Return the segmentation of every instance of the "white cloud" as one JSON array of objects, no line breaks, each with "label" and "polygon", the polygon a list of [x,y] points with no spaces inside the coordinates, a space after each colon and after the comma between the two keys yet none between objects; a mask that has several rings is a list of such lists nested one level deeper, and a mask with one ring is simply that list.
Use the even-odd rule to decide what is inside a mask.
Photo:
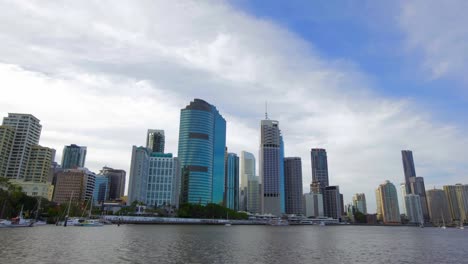
[{"label": "white cloud", "polygon": [[399,17],[399,22],[401,27],[405,34],[409,48],[413,51],[422,51],[423,63],[424,68],[429,71],[431,78],[438,78],[445,77],[461,79],[466,83],[466,72],[468,69],[468,32],[466,10],[468,10],[468,2],[461,0],[438,1],[434,0],[411,0],[411,1],[401,1],[401,13]]},{"label": "white cloud", "polygon": [[459,127],[438,123],[431,119],[427,109],[421,109],[411,101],[387,99],[372,92],[372,86],[365,75],[354,68],[350,62],[326,61],[303,40],[272,23],[251,17],[218,2],[182,2],[152,1],[136,3],[105,1],[83,3],[74,1],[64,4],[14,1],[0,3],[0,9],[10,11],[0,17],[0,113],[15,112],[33,113],[44,124],[41,144],[56,148],[60,154],[63,145],[74,143],[88,146],[88,166],[94,170],[106,165],[129,170],[131,146],[144,144],[146,128],[166,129],[167,151],[177,153],[179,111],[195,97],[202,98],[215,105],[228,121],[228,148],[237,153],[243,150],[258,154],[259,122],[264,116],[264,102],[269,101],[269,117],[279,120],[286,144],[286,155],[303,157],[304,190],[311,180],[309,149],[313,147],[324,147],[328,151],[331,183],[340,185],[347,202],[355,192],[365,192],[373,210],[375,188],[387,178],[398,185],[403,179],[400,149],[414,149],[418,173],[425,176],[428,186],[461,181],[468,168],[465,164],[468,142]]}]

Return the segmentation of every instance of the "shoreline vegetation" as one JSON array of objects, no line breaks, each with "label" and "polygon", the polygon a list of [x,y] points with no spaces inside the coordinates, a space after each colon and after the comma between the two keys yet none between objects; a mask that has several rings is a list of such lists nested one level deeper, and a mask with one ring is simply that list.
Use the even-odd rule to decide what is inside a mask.
[{"label": "shoreline vegetation", "polygon": [[[92,212],[93,218],[97,218],[117,224],[182,224],[205,225],[222,225],[226,224],[241,225],[269,225],[269,219],[249,219],[249,215],[244,212],[239,212],[217,204],[209,204],[205,205],[197,204],[183,204],[176,210],[171,213],[167,210],[163,208],[149,209],[150,214],[141,215],[136,213],[136,209],[140,204],[136,202],[122,208],[113,214],[102,210],[102,206],[94,206]],[[24,218],[28,218],[45,221],[49,224],[55,224],[65,213],[67,209],[67,205],[54,203],[44,198],[31,197],[24,193],[19,186],[10,183],[8,179],[0,177],[0,219],[10,219],[18,216],[22,206]],[[386,224],[358,222],[354,223],[348,222],[330,222],[326,225],[340,225],[369,226],[388,226],[413,227],[418,225],[406,224]],[[71,203],[70,210],[70,218],[78,218],[83,217],[83,207],[88,201],[80,202],[75,201]],[[309,223],[301,223],[289,221],[289,225],[317,225]],[[357,215],[356,220],[361,221],[365,219],[364,215]],[[438,227],[427,223],[426,227]]]}]

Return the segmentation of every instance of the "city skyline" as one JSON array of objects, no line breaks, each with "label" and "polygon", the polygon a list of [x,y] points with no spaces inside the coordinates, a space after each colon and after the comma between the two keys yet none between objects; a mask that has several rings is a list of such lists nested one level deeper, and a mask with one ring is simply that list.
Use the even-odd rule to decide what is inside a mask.
[{"label": "city skyline", "polygon": [[[466,103],[464,92],[449,88],[463,76],[447,74],[457,65],[462,69],[467,65],[446,53],[427,61],[426,49],[421,48],[424,58],[406,63],[399,55],[416,52],[396,45],[389,50],[396,56],[370,55],[380,48],[366,43],[371,52],[330,53],[341,41],[323,43],[324,31],[304,35],[295,28],[255,9],[227,3],[213,4],[200,3],[189,5],[185,11],[177,3],[161,3],[157,6],[132,3],[128,7],[139,11],[139,17],[126,13],[122,7],[108,7],[109,20],[97,14],[98,6],[76,4],[74,14],[62,13],[61,8],[51,3],[44,12],[57,20],[53,23],[33,11],[44,9],[33,3],[27,8],[19,2],[1,6],[11,11],[11,15],[0,18],[10,42],[2,44],[0,74],[4,83],[0,103],[0,113],[30,113],[40,119],[43,126],[40,144],[58,150],[55,161],[60,161],[63,146],[74,143],[88,147],[87,166],[95,172],[105,165],[130,171],[131,146],[137,142],[145,142],[145,130],[155,128],[163,128],[168,139],[166,143],[167,152],[177,153],[179,109],[193,98],[202,98],[217,106],[228,122],[227,141],[230,151],[238,154],[244,150],[258,155],[258,122],[262,119],[264,100],[269,102],[271,116],[280,122],[285,144],[285,155],[302,157],[303,165],[303,185],[306,192],[311,181],[309,150],[314,147],[327,149],[329,163],[330,185],[339,185],[347,203],[354,193],[367,193],[369,212],[375,211],[375,201],[371,197],[376,186],[386,179],[397,185],[403,180],[400,151],[406,149],[414,151],[418,176],[424,176],[426,189],[465,181],[468,170],[466,162],[468,139],[464,134]],[[400,23],[406,26],[402,31],[419,48],[428,36],[419,30],[420,35],[410,35],[412,17],[422,13],[417,3],[403,4]],[[389,60],[401,70],[373,72],[368,61],[382,61],[383,65]],[[161,27],[149,28],[144,25],[162,25],[166,23],[181,25],[168,31]],[[402,71],[406,78],[396,83],[388,80]],[[37,25],[33,30],[16,23],[18,17],[25,18],[25,25]],[[47,40],[35,36],[49,30],[56,33],[47,35]],[[126,24],[111,17],[125,17],[133,23]],[[71,107],[70,102],[79,102],[87,107]],[[87,42],[68,36],[88,36]],[[348,14],[354,19],[357,11],[353,8]],[[453,27],[441,22],[441,28],[449,29]],[[358,56],[364,53],[367,61],[360,61]],[[94,18],[91,22],[82,14],[89,14]],[[177,20],[167,16],[169,9]],[[438,10],[429,5],[427,12]],[[449,51],[451,41],[441,41],[448,46]],[[411,7],[419,12],[406,12]],[[446,62],[437,69],[439,61]],[[383,14],[382,8],[373,6]]]}]

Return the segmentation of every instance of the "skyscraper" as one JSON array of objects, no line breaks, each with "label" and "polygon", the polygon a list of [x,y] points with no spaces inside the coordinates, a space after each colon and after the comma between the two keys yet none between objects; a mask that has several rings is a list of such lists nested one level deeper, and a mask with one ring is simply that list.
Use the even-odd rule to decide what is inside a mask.
[{"label": "skyscraper", "polygon": [[401,151],[402,155],[402,159],[404,171],[405,180],[406,188],[406,194],[411,194],[410,179],[412,177],[416,177],[415,167],[413,157],[412,151],[410,150],[403,150]]},{"label": "skyscraper", "polygon": [[352,197],[354,207],[361,213],[366,215],[367,213],[367,209],[366,198],[364,193],[357,193]]},{"label": "skyscraper", "polygon": [[284,159],[284,164],[285,186],[285,208],[287,214],[303,214],[303,196],[302,173],[302,165],[300,157],[289,157]]},{"label": "skyscraper", "polygon": [[3,125],[14,129],[14,136],[13,143],[8,161],[6,176],[11,179],[24,180],[26,176],[27,167],[31,152],[32,147],[40,142],[39,141],[42,127],[40,124],[40,120],[29,114],[25,114],[9,113],[8,116],[3,119]]},{"label": "skyscraper", "polygon": [[145,197],[140,198],[148,205],[157,207],[164,206],[172,206],[178,208],[179,206],[179,202],[180,166],[177,158],[175,158],[169,153],[152,152],[149,158],[148,186]]},{"label": "skyscraper", "polygon": [[214,203],[219,204],[223,202],[224,184],[225,172],[224,155],[226,144],[226,121],[219,113],[216,107],[200,99],[195,99],[181,111],[179,134],[179,139],[178,154],[181,168],[182,184],[181,200],[185,203],[202,203],[200,204]]},{"label": "skyscraper", "polygon": [[136,201],[143,202],[142,200],[147,197],[147,193],[149,166],[149,162],[150,150],[144,147],[139,147],[133,146],[132,149],[131,165],[130,170],[129,184],[128,193],[128,205]]},{"label": "skyscraper", "polygon": [[109,200],[109,177],[105,175],[99,174],[95,176],[95,184],[93,194],[93,202],[96,206],[97,205],[101,204],[106,201]]},{"label": "skyscraper", "polygon": [[453,221],[458,223],[463,222],[467,222],[468,208],[468,185],[457,184],[455,185],[447,185],[443,187],[447,200],[450,211],[451,217]]},{"label": "skyscraper", "polygon": [[312,181],[314,182],[318,182],[322,193],[325,188],[325,187],[329,186],[328,167],[327,156],[326,149],[314,148],[311,151],[312,176]]},{"label": "skyscraper", "polygon": [[284,176],[283,165],[284,167],[282,156],[282,144],[281,133],[279,127],[279,122],[277,121],[267,119],[261,121],[260,153],[260,173],[262,188],[261,199],[262,199],[261,203],[262,213],[271,214],[278,216],[282,214],[282,202],[284,205],[284,185],[284,179],[280,178]]},{"label": "skyscraper", "polygon": [[307,217],[312,217],[316,218],[325,216],[324,215],[324,210],[323,203],[324,205],[323,199],[323,195],[320,193],[311,192],[303,195],[303,214]]},{"label": "skyscraper", "polygon": [[63,169],[77,168],[81,168],[85,167],[85,162],[87,150],[88,149],[84,146],[80,146],[73,144],[69,145],[71,146],[65,146],[63,150],[62,160],[62,164],[61,164]]},{"label": "skyscraper", "polygon": [[228,153],[226,157],[226,166],[225,189],[225,199],[224,199],[226,207],[235,210],[239,210],[239,157],[234,153]]},{"label": "skyscraper", "polygon": [[12,127],[2,125],[1,127],[0,125],[0,177],[7,177],[7,168],[9,159],[12,149],[14,143],[14,139],[15,131]]},{"label": "skyscraper", "polygon": [[335,219],[340,219],[343,211],[342,207],[341,196],[339,189],[339,186],[328,186],[324,188],[323,192],[324,212],[325,216],[334,218]]},{"label": "skyscraper", "polygon": [[44,147],[37,145],[32,146],[29,160],[27,168],[27,172],[24,179],[26,181],[40,182],[44,183],[48,180],[50,172],[51,165],[55,150],[50,148]]},{"label": "skyscraper", "polygon": [[[254,180],[256,175],[255,162],[255,158],[253,154],[242,150],[240,157],[240,191],[239,200],[240,198],[239,207],[240,211],[247,211],[252,212],[248,209],[249,197],[249,193],[252,191],[249,191],[249,181]],[[258,180],[256,180],[256,187],[253,188],[258,192]],[[258,194],[255,196],[258,198]]]},{"label": "skyscraper", "polygon": [[164,130],[162,130],[148,129],[147,134],[146,147],[152,151],[150,152],[155,152],[164,153],[165,143],[165,139]]},{"label": "skyscraper", "polygon": [[92,172],[84,168],[80,168],[76,169],[68,169],[58,173],[54,192],[54,196],[53,201],[59,203],[67,203],[71,199],[75,201],[83,202],[91,199],[92,198],[95,185],[95,181],[96,175]]},{"label": "skyscraper", "polygon": [[397,224],[401,223],[401,219],[400,214],[397,194],[395,186],[387,180],[385,183],[381,184],[376,191],[377,209],[377,216],[378,220],[383,222],[385,224]]},{"label": "skyscraper", "polygon": [[409,222],[415,224],[420,224],[424,223],[423,213],[422,210],[421,205],[420,196],[415,194],[407,194],[404,198],[406,207],[407,215]]},{"label": "skyscraper", "polygon": [[115,200],[119,199],[124,196],[126,179],[126,172],[123,170],[119,169],[115,169],[108,167],[103,167],[101,171],[100,172],[101,175],[106,175],[109,179],[109,184],[108,199],[111,200]]},{"label": "skyscraper", "polygon": [[248,200],[247,201],[247,211],[251,213],[261,213],[261,196],[262,188],[260,183],[259,182],[259,176],[256,176],[249,178],[248,182],[247,193]]},{"label": "skyscraper", "polygon": [[438,226],[444,224],[452,224],[452,219],[449,204],[446,196],[444,190],[438,189],[427,190],[427,195],[428,205],[430,217],[432,224]]},{"label": "skyscraper", "polygon": [[411,194],[419,195],[420,197],[421,209],[422,209],[423,217],[426,222],[428,222],[430,218],[429,215],[427,202],[425,186],[423,177],[410,177],[410,186]]}]

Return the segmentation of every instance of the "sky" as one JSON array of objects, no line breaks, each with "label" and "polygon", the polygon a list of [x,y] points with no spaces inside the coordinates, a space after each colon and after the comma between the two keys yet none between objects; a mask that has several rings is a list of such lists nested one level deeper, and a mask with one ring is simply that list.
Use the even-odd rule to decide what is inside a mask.
[{"label": "sky", "polygon": [[302,157],[304,193],[308,191],[311,180],[310,148],[326,148],[328,155],[330,184],[339,185],[347,204],[355,193],[366,193],[369,212],[375,212],[375,189],[387,179],[398,187],[404,179],[400,150],[409,149],[413,151],[418,176],[424,176],[427,189],[447,184],[468,183],[468,136],[465,132],[468,126],[468,18],[465,14],[468,2],[462,0],[356,1],[251,1],[243,0],[221,1],[0,1],[0,27],[0,113],[2,117],[13,112],[30,113],[40,119],[43,127],[40,144],[57,149],[56,161],[60,162],[63,145],[76,144],[88,147],[86,166],[97,172],[104,165],[129,171],[132,145],[145,145],[146,129],[165,129],[167,151],[177,155],[178,134],[180,110],[195,98],[201,98],[216,106],[227,121],[227,146],[230,152],[250,151],[258,157],[260,120],[264,118],[266,101],[270,118],[279,121],[285,144],[285,155]]}]

